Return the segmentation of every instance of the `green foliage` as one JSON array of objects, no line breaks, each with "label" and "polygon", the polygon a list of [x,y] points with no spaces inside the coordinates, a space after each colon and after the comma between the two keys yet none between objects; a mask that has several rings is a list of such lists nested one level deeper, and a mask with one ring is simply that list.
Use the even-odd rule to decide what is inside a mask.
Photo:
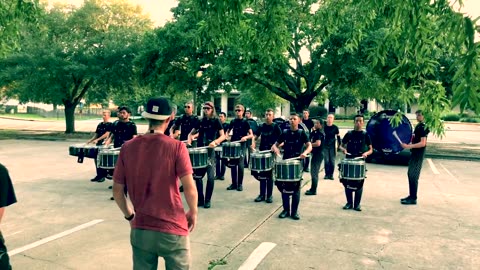
[{"label": "green foliage", "polygon": [[441,119],[445,121],[460,121],[460,115],[451,113],[451,114],[444,115]]},{"label": "green foliage", "polygon": [[87,103],[102,102],[110,97],[110,93],[120,90],[124,95],[134,94],[134,79],[133,60],[137,54],[142,34],[150,27],[151,22],[144,17],[139,9],[116,1],[106,1],[88,0],[80,8],[58,5],[49,10],[43,8],[37,26],[25,28],[20,51],[0,60],[0,87],[6,87],[8,96],[14,96],[23,101],[41,102],[65,105],[66,133],[74,133],[74,117],[73,113],[76,106],[83,98],[88,99]]},{"label": "green foliage", "polygon": [[325,120],[328,114],[328,110],[323,106],[312,106],[308,108],[310,113],[310,117],[312,118],[319,119],[323,119]]},{"label": "green foliage", "polygon": [[265,111],[269,108],[274,109],[284,101],[277,96],[271,92],[267,91],[256,85],[251,86],[253,87],[247,89],[243,89],[238,99],[239,103],[243,104],[253,112],[254,116],[263,117]]},{"label": "green foliage", "polygon": [[469,117],[467,118],[462,118],[461,117],[460,122],[475,123],[480,123],[480,119],[479,118],[475,118]]}]

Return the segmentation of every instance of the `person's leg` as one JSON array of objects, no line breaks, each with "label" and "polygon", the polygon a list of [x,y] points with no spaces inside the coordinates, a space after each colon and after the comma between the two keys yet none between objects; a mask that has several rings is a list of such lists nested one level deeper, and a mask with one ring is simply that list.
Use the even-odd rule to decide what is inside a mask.
[{"label": "person's leg", "polygon": [[229,190],[237,189],[238,185],[238,176],[239,166],[237,163],[237,165],[230,167],[231,170],[231,174],[232,184],[226,189]]},{"label": "person's leg", "polygon": [[352,209],[353,207],[353,191],[345,187],[345,193],[347,202],[345,206],[344,205],[343,209]]},{"label": "person's leg", "polygon": [[190,249],[189,236],[175,236],[176,241],[173,246],[165,250],[165,254],[163,257],[165,261],[165,266],[166,270],[186,270],[190,269],[190,264],[191,260]]},{"label": "person's leg", "polygon": [[12,269],[10,264],[9,257],[7,252],[7,248],[5,244],[5,241],[1,232],[0,230],[0,269],[10,270]]},{"label": "person's leg", "polygon": [[409,198],[412,202],[417,200],[418,184],[418,182],[422,167],[423,163],[423,155],[413,154],[412,154],[408,169],[409,192]]},{"label": "person's leg", "polygon": [[356,191],[355,192],[354,204],[353,206],[355,210],[360,211],[361,211],[361,200],[363,192],[363,186]]},{"label": "person's leg", "polygon": [[132,247],[133,263],[133,270],[156,270],[158,266],[158,253],[156,247],[156,239],[155,235],[153,231],[142,230],[138,229],[132,229],[130,236],[131,243]]},{"label": "person's leg", "polygon": [[205,203],[204,207],[206,208],[210,208],[211,204],[211,200],[213,193],[214,189],[215,171],[215,164],[213,164],[208,166],[207,169],[207,182],[205,196]]},{"label": "person's leg", "polygon": [[274,182],[272,176],[270,175],[266,181],[266,202],[268,203],[272,203],[273,201],[273,190]]},{"label": "person's leg", "polygon": [[291,214],[292,218],[297,220],[299,219],[299,215],[298,211],[300,200],[300,189],[296,191],[292,194],[292,195]]},{"label": "person's leg", "polygon": [[324,159],[325,157],[324,163],[324,167],[325,177],[324,177],[326,180],[329,175],[330,169],[332,167],[331,162],[331,158],[329,148],[327,145],[323,150],[324,154]]},{"label": "person's leg", "polygon": [[255,202],[260,202],[265,200],[265,196],[267,187],[267,180],[265,179],[260,179],[259,181],[260,191],[258,196],[255,200]]},{"label": "person's leg", "polygon": [[322,156],[318,155],[314,155],[312,158],[311,171],[311,178],[312,182],[310,190],[310,192],[306,191],[310,194],[307,195],[315,195],[317,191],[318,182],[319,176],[320,167],[322,160]]},{"label": "person's leg", "polygon": [[238,167],[238,182],[237,191],[242,191],[243,189],[243,184],[244,172],[245,164],[240,160]]}]

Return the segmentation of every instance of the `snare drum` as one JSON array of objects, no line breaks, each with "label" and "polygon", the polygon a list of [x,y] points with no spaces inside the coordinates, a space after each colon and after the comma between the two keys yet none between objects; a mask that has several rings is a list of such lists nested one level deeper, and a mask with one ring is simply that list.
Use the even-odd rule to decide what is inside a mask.
[{"label": "snare drum", "polygon": [[302,177],[302,163],[298,160],[284,160],[277,162],[275,165],[275,172],[276,180],[279,181],[300,181]]},{"label": "snare drum", "polygon": [[241,143],[235,142],[224,142],[222,145],[222,158],[234,159],[238,159],[241,157],[241,153],[242,149]]},{"label": "snare drum", "polygon": [[250,158],[250,167],[251,171],[268,171],[272,170],[273,158],[271,153],[251,153]]},{"label": "snare drum", "polygon": [[364,160],[352,159],[343,159],[340,164],[340,178],[348,180],[364,180],[365,178],[366,169],[365,162]]},{"label": "snare drum", "polygon": [[193,170],[194,169],[206,168],[208,164],[208,150],[204,148],[203,149],[189,148],[188,150]]},{"label": "snare drum", "polygon": [[120,153],[120,149],[103,149],[99,151],[97,158],[97,164],[98,168],[109,169],[114,169]]},{"label": "snare drum", "polygon": [[77,156],[77,157],[81,155],[82,154],[83,156],[83,147],[86,145],[82,144],[76,144],[74,145],[70,145],[69,148],[69,155],[73,156]]}]

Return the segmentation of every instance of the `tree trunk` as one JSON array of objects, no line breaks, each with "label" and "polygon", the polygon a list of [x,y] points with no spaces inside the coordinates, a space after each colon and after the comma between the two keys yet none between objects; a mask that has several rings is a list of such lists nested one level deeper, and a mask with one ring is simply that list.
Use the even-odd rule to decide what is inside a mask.
[{"label": "tree trunk", "polygon": [[65,114],[66,128],[65,132],[66,134],[70,134],[75,133],[75,114],[74,116],[76,104],[64,104],[65,108]]},{"label": "tree trunk", "polygon": [[315,94],[303,95],[298,95],[296,99],[291,99],[289,100],[294,107],[294,111],[298,113],[302,113],[304,109],[307,109],[310,105],[312,101],[316,96],[316,92]]}]

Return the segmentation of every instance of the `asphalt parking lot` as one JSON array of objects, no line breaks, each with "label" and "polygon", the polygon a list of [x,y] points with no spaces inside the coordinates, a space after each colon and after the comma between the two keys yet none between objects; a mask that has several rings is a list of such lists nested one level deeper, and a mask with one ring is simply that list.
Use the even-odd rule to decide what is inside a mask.
[{"label": "asphalt parking lot", "polygon": [[[403,206],[398,200],[407,194],[406,166],[369,164],[361,212],[341,210],[345,202],[343,188],[338,181],[320,181],[318,196],[302,196],[300,206],[301,220],[277,219],[281,206],[279,192],[275,190],[273,204],[252,202],[258,192],[258,183],[247,170],[243,192],[227,191],[230,177],[223,181],[217,181],[211,209],[199,209],[198,228],[191,234],[193,262],[193,269],[206,269],[215,265],[214,269],[425,269],[480,269],[480,184],[478,177],[480,170],[477,162],[429,159],[425,161],[420,183],[418,206]],[[19,203],[7,208],[1,227],[11,255],[13,269],[131,269],[131,252],[129,242],[129,226],[113,201],[109,200],[112,191],[107,188],[110,182],[92,183],[88,180],[94,176],[94,162],[88,159],[82,164],[78,164],[75,157],[68,156],[68,146],[74,142],[62,142],[15,140],[3,140],[0,145],[0,161],[10,170]],[[304,174],[304,192],[309,186],[310,175]]]}]

